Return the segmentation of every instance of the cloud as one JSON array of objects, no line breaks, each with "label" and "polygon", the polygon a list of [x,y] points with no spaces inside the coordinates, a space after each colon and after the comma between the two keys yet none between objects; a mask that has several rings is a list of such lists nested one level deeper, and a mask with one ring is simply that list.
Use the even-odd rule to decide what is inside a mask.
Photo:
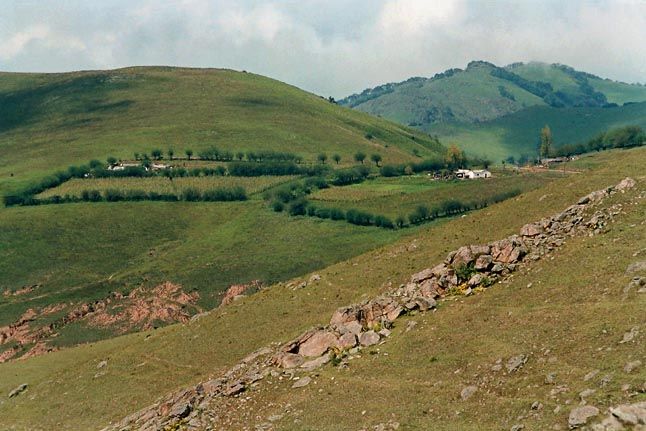
[{"label": "cloud", "polygon": [[0,69],[12,71],[55,71],[157,64],[243,69],[270,76],[320,94],[340,97],[367,87],[415,76],[430,76],[451,67],[464,67],[470,60],[483,59],[499,64],[534,60],[564,63],[589,72],[625,81],[646,81],[646,7],[646,1],[568,1],[402,0],[310,0],[306,1],[216,0],[108,0],[100,2],[40,0],[5,0],[0,6]]}]

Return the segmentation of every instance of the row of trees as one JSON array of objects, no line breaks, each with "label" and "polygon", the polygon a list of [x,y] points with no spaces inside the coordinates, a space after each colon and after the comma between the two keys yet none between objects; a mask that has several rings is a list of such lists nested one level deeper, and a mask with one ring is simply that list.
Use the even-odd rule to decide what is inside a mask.
[{"label": "row of trees", "polygon": [[541,158],[552,157],[550,156],[565,157],[582,154],[589,152],[605,150],[615,148],[627,148],[641,146],[646,144],[646,135],[640,126],[627,126],[613,129],[599,134],[586,143],[570,144],[565,144],[554,149],[552,132],[549,126],[545,125],[541,130],[540,135],[539,154]]},{"label": "row of trees", "polygon": [[195,188],[190,188],[184,189],[180,194],[149,192],[141,190],[126,190],[108,189],[102,192],[98,190],[83,190],[79,196],[67,194],[63,196],[56,195],[46,198],[39,199],[32,197],[21,203],[25,205],[58,204],[80,202],[109,202],[132,201],[169,201],[173,202],[182,201],[209,201],[213,202],[218,201],[242,201],[247,199],[247,195],[245,189],[241,187],[236,187],[228,188],[222,187],[201,191]]}]

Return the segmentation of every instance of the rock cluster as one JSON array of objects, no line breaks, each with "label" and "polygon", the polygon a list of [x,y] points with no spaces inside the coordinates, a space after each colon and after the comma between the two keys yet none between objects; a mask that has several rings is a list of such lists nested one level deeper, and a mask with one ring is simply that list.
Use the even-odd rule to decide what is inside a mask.
[{"label": "rock cluster", "polygon": [[637,403],[620,405],[609,409],[609,413],[601,423],[595,424],[590,428],[594,431],[615,431],[631,429],[639,430],[646,429],[646,402],[639,402]]},{"label": "rock cluster", "polygon": [[[348,351],[357,350],[380,343],[388,336],[393,323],[400,315],[415,312],[423,312],[436,308],[438,299],[449,294],[468,294],[476,289],[484,289],[505,278],[527,261],[537,260],[563,244],[569,236],[599,234],[604,227],[621,209],[616,206],[595,211],[590,215],[589,210],[607,196],[634,187],[634,180],[627,178],[616,186],[593,192],[557,215],[523,226],[518,234],[484,245],[468,245],[451,252],[442,263],[413,274],[408,283],[370,300],[337,309],[327,326],[313,328],[281,346],[264,348],[248,356],[223,376],[176,393],[104,430],[155,430],[181,422],[188,429],[201,429],[203,425],[199,412],[206,409],[210,398],[218,396],[236,396],[256,384],[269,374],[310,372]],[[596,414],[588,406],[580,411],[573,411],[570,418],[570,426],[579,426]],[[505,365],[509,373],[518,370],[528,361],[524,354],[509,359]],[[468,386],[460,393],[463,400],[471,397],[477,388]],[[306,386],[312,379],[306,376],[295,381],[294,389]]]}]

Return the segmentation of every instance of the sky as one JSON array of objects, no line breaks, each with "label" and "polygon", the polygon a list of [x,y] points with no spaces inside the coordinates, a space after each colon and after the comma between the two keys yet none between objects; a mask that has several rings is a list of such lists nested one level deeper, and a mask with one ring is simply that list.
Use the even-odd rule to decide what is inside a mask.
[{"label": "sky", "polygon": [[229,68],[263,74],[324,96],[342,97],[385,82],[401,81],[413,76],[431,76],[452,67],[464,68],[470,60],[485,60],[500,65],[521,61],[538,61],[567,64],[578,69],[616,80],[646,83],[646,0],[619,1],[543,0],[285,0],[279,1],[223,0],[0,0],[0,70],[18,72],[56,72],[93,69],[108,69],[136,65],[162,65]]}]

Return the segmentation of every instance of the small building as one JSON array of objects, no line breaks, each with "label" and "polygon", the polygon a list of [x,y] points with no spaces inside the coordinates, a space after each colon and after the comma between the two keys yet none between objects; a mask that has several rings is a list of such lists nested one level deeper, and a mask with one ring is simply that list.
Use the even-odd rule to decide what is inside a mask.
[{"label": "small building", "polygon": [[480,170],[458,169],[455,173],[455,177],[461,179],[472,179],[489,178],[492,176],[490,171],[486,170],[487,169]]}]

